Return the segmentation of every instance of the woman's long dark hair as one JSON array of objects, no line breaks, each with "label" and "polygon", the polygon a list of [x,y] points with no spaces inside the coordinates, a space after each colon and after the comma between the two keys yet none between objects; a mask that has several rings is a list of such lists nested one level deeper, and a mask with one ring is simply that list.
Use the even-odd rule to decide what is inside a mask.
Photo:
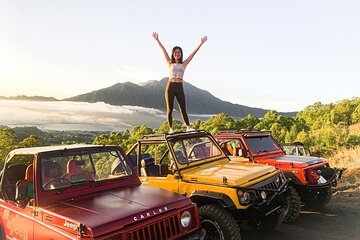
[{"label": "woman's long dark hair", "polygon": [[176,63],[174,56],[174,54],[175,50],[179,49],[181,53],[181,58],[179,59],[179,63],[183,63],[183,52],[181,48],[182,47],[176,46],[172,49],[171,60],[171,62],[174,63]]}]

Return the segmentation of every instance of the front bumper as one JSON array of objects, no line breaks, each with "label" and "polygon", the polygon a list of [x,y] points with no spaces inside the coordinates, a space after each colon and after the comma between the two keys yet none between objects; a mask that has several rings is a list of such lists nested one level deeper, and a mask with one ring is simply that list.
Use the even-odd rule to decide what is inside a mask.
[{"label": "front bumper", "polygon": [[195,232],[185,237],[181,238],[183,240],[201,240],[205,239],[206,233],[207,232],[203,229],[200,229]]},{"label": "front bumper", "polygon": [[305,186],[306,189],[310,190],[314,190],[319,189],[328,188],[332,186],[336,186],[337,185],[337,181],[341,179],[342,174],[344,170],[345,169],[340,168],[336,168],[335,167],[334,172],[330,178],[328,179],[326,183],[318,184],[310,184]]},{"label": "front bumper", "polygon": [[288,189],[288,185],[290,181],[290,179],[286,179],[276,191],[272,194],[270,198],[265,201],[257,203],[251,206],[252,211],[256,214],[257,218],[260,218],[268,216],[274,213],[279,212],[278,210],[281,210],[284,206],[286,195],[286,193]]},{"label": "front bumper", "polygon": [[264,200],[258,196],[255,200],[252,204],[247,210],[250,218],[262,219],[268,216],[276,213],[280,213],[280,210],[284,207],[285,199],[287,194],[289,182],[292,180],[286,178],[284,174],[280,171],[282,181],[277,188],[268,188],[272,183],[268,183],[264,185],[261,183],[254,185],[246,190],[252,190],[258,193],[264,191],[268,193],[268,197]]}]

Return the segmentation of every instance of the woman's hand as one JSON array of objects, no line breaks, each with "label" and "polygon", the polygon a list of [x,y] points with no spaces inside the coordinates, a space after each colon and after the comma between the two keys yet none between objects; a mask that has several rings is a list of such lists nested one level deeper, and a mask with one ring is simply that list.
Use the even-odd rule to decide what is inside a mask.
[{"label": "woman's hand", "polygon": [[192,59],[197,52],[199,50],[203,43],[205,43],[207,40],[207,36],[203,36],[201,39],[201,41],[199,45],[197,47],[189,56],[184,62],[183,60],[183,66],[184,64],[185,68]]},{"label": "woman's hand", "polygon": [[153,34],[152,35],[155,40],[158,40],[158,33],[157,32],[153,32]]},{"label": "woman's hand", "polygon": [[159,39],[158,33],[157,32],[153,32],[153,34],[152,35],[155,40],[156,40],[162,51],[168,64],[172,63],[171,62],[171,60],[167,52],[162,44]]},{"label": "woman's hand", "polygon": [[201,38],[201,42],[202,44],[207,41],[207,36],[204,36]]}]

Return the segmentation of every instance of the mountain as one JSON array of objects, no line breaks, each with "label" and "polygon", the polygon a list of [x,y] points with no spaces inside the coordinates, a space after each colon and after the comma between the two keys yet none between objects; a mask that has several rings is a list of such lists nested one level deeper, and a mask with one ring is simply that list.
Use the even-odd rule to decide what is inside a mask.
[{"label": "mountain", "polygon": [[[130,82],[118,83],[112,86],[98,90],[65,99],[67,101],[77,101],[94,103],[95,102],[104,102],[113,105],[124,105],[139,106],[158,109],[166,111],[166,106],[164,96],[164,94],[168,78],[164,78],[159,81],[154,80],[143,83],[139,85]],[[198,88],[186,82],[184,84],[184,89],[186,97],[187,111],[191,114],[217,114],[223,112],[233,117],[245,117],[249,114],[252,114],[258,117],[262,117],[269,110],[258,108],[253,108],[220,100],[207,91]],[[280,113],[279,114],[286,116],[294,116],[295,112]]]},{"label": "mountain", "polygon": [[59,100],[53,97],[34,96],[30,96],[20,95],[19,96],[11,97],[6,97],[0,96],[0,100],[24,100],[41,101],[59,101]]}]

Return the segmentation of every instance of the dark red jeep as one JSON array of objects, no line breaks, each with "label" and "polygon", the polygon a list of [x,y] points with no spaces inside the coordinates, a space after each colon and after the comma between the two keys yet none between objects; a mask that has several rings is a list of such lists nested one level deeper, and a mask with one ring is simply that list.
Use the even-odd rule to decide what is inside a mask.
[{"label": "dark red jeep", "polygon": [[328,203],[332,196],[332,186],[335,186],[341,177],[342,169],[331,168],[326,160],[322,158],[307,156],[302,156],[286,155],[282,148],[273,138],[270,131],[224,131],[213,137],[219,141],[223,149],[231,156],[230,159],[237,161],[251,161],[256,163],[272,165],[282,170],[286,176],[292,180],[290,183],[290,194],[288,195],[285,209],[284,222],[290,222],[295,220],[299,214],[302,201],[307,207],[318,210]]},{"label": "dark red jeep", "polygon": [[196,206],[187,198],[172,192],[149,186],[142,185],[137,175],[133,170],[128,159],[120,147],[116,146],[70,145],[68,146],[55,146],[17,149],[8,154],[1,174],[0,193],[0,239],[24,239],[28,240],[37,239],[102,239],[111,240],[204,239],[205,231],[200,229],[200,223]]}]

